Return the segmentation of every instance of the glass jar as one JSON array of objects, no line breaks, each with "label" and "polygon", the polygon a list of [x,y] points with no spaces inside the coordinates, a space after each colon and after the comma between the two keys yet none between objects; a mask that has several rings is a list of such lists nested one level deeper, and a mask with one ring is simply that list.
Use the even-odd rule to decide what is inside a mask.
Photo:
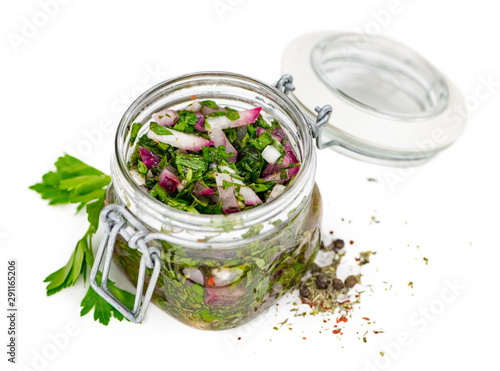
[{"label": "glass jar", "polygon": [[[209,72],[191,74],[163,82],[144,93],[126,111],[118,128],[111,169],[112,185],[108,190],[107,204],[120,204],[151,233],[162,233],[162,240],[156,242],[161,254],[160,259],[161,268],[152,299],[159,307],[178,320],[195,328],[217,330],[231,328],[242,324],[259,314],[298,282],[313,261],[319,246],[322,206],[320,194],[315,184],[316,158],[310,126],[302,113],[287,96],[272,86],[245,76],[229,73]],[[277,119],[287,133],[301,163],[300,171],[292,182],[279,197],[256,208],[227,215],[208,215],[194,214],[172,208],[152,197],[135,183],[128,170],[127,163],[135,145],[130,142],[129,128],[136,122],[144,124],[139,136],[145,133],[152,114],[164,108],[179,109],[189,104],[194,96],[198,99],[212,99],[220,105],[242,110],[260,106],[265,120]],[[129,245],[126,238],[116,236],[113,258],[132,282],[137,284],[142,253]],[[150,269],[145,279],[147,283],[151,274]]]}]

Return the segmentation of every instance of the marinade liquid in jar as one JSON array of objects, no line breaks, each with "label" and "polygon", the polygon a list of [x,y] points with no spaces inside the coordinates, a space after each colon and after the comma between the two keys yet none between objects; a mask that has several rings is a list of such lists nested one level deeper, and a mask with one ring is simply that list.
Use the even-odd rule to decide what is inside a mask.
[{"label": "marinade liquid in jar", "polygon": [[[195,328],[217,330],[231,328],[242,324],[259,314],[298,282],[311,264],[319,247],[322,210],[321,197],[315,183],[316,157],[308,123],[298,108],[283,94],[273,87],[244,76],[228,73],[195,73],[165,82],[147,91],[128,109],[119,126],[116,141],[116,150],[112,159],[112,186],[108,191],[107,202],[122,205],[152,233],[162,232],[164,238],[156,243],[161,253],[161,268],[152,299],[159,307],[178,320]],[[129,129],[135,121],[144,124],[139,136],[146,131],[152,114],[164,108],[179,109],[189,104],[194,96],[201,100],[208,99],[216,101],[220,105],[239,110],[262,107],[262,114],[266,120],[277,119],[287,134],[301,163],[299,172],[282,194],[272,201],[248,210],[227,215],[193,214],[173,208],[151,197],[134,182],[126,165],[135,146],[130,141]],[[128,245],[127,241],[118,234],[114,247],[113,258],[133,284],[137,284],[142,253]]]}]

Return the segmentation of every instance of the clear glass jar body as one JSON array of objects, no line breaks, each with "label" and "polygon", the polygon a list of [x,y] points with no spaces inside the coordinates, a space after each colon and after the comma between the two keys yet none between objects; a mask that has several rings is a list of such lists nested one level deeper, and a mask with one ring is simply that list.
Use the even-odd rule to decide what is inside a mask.
[{"label": "clear glass jar body", "polygon": [[[319,233],[322,211],[321,197],[314,181],[316,159],[308,124],[301,112],[285,95],[268,85],[241,75],[225,73],[197,73],[164,82],[146,92],[134,102],[124,115],[117,132],[115,153],[112,159],[112,171],[113,184],[108,193],[107,202],[120,204],[125,207],[151,231],[165,233],[166,241],[158,242],[162,252],[161,271],[152,300],[161,308],[180,321],[196,328],[217,330],[235,327],[256,316],[297,283],[312,262],[319,246]],[[190,103],[193,96],[202,99],[211,99],[220,104],[240,110],[261,106],[264,118],[278,120],[286,132],[301,162],[301,169],[287,189],[273,201],[244,212],[227,215],[197,215],[174,209],[151,197],[135,184],[128,171],[126,163],[133,149],[128,130],[131,124],[138,121],[144,125],[140,135],[146,131],[151,114],[166,107],[177,109]],[[132,282],[136,283],[141,253],[129,247],[124,239],[116,239],[114,259]]]}]

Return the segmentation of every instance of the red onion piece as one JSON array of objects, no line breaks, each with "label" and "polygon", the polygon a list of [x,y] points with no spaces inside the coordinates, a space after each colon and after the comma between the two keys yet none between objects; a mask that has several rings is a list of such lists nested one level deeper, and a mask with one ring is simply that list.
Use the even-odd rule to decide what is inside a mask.
[{"label": "red onion piece", "polygon": [[280,142],[286,137],[286,135],[283,129],[279,128],[272,131],[273,137],[280,138],[278,139],[274,139]]},{"label": "red onion piece", "polygon": [[194,127],[194,129],[200,132],[205,132],[204,126],[205,124],[205,117],[202,113],[198,113],[197,111],[196,116],[199,119]]},{"label": "red onion piece", "polygon": [[258,137],[265,132],[267,131],[265,129],[261,127],[257,127],[257,137]]},{"label": "red onion piece", "polygon": [[253,206],[262,203],[262,201],[258,196],[251,188],[244,186],[242,186],[239,193],[243,196],[246,205],[249,206]]},{"label": "red onion piece", "polygon": [[160,173],[158,177],[160,186],[166,190],[167,192],[172,193],[175,191],[179,183],[179,180],[176,174],[175,174],[170,170],[168,168],[164,168]]},{"label": "red onion piece", "polygon": [[157,140],[163,143],[171,145],[178,148],[193,151],[198,151],[205,147],[211,146],[215,143],[202,137],[196,135],[188,134],[171,129],[168,130],[173,134],[171,135],[159,135],[150,130],[147,135],[149,139]]},{"label": "red onion piece", "polygon": [[299,165],[292,168],[286,170],[283,172],[287,175],[283,178],[281,178],[282,171],[281,170],[272,172],[272,173],[262,178],[265,181],[277,181],[281,183],[285,183],[288,181],[299,172],[300,166],[301,165]]},{"label": "red onion piece", "polygon": [[145,180],[143,175],[140,174],[137,170],[133,169],[132,168],[129,172],[132,177],[134,181],[137,185],[142,186],[145,184]]},{"label": "red onion piece", "polygon": [[164,109],[152,115],[152,121],[154,121],[163,126],[174,126],[177,121],[179,117],[178,113],[174,110],[168,109]]},{"label": "red onion piece", "polygon": [[296,156],[292,146],[289,140],[287,140],[284,145],[283,147],[284,147],[286,154],[288,157],[290,161],[290,163],[294,164],[298,163],[298,160]]},{"label": "red onion piece", "polygon": [[229,174],[223,173],[215,173],[215,177],[218,191],[220,200],[221,201],[223,210],[225,214],[228,214],[240,211],[235,194],[235,186],[233,185],[225,189],[223,187],[224,181],[232,183],[232,179]]},{"label": "red onion piece", "polygon": [[241,111],[239,112],[240,118],[235,121],[240,121],[242,125],[237,125],[240,126],[254,123],[258,117],[262,109],[262,107],[258,107],[249,110]]},{"label": "red onion piece", "polygon": [[201,196],[212,195],[215,193],[214,190],[213,190],[202,184],[203,183],[199,180],[195,182],[192,193],[193,193],[193,195],[197,197]]},{"label": "red onion piece", "polygon": [[265,177],[273,173],[278,172],[283,168],[285,168],[289,166],[290,165],[290,161],[288,157],[289,156],[285,156],[283,160],[282,164],[268,164],[264,169],[261,176]]},{"label": "red onion piece", "polygon": [[201,111],[202,110],[202,106],[199,102],[195,100],[185,108],[183,110],[190,111],[197,113]]},{"label": "red onion piece", "polygon": [[214,147],[218,148],[221,145],[225,147],[225,151],[228,153],[234,153],[234,156],[230,157],[226,159],[228,162],[236,163],[238,153],[237,151],[229,141],[226,136],[222,129],[218,128],[214,128],[208,133],[210,138],[213,142]]},{"label": "red onion piece", "polygon": [[240,118],[234,121],[231,120],[225,116],[209,117],[207,119],[208,124],[210,127],[209,131],[217,128],[224,129],[231,128],[235,128],[246,125],[254,123],[258,117],[261,111],[262,107],[258,107],[253,109],[238,112],[240,116]]},{"label": "red onion piece", "polygon": [[266,202],[270,202],[271,201],[280,195],[286,188],[286,187],[280,184],[276,184],[273,188]]},{"label": "red onion piece", "polygon": [[143,147],[139,147],[139,151],[141,158],[142,162],[145,164],[148,169],[150,169],[154,166],[157,166],[160,162],[160,161],[159,157],[147,149]]},{"label": "red onion piece", "polygon": [[264,149],[261,154],[265,161],[269,163],[270,164],[276,164],[279,159],[281,156],[281,152],[272,145],[267,145]]}]

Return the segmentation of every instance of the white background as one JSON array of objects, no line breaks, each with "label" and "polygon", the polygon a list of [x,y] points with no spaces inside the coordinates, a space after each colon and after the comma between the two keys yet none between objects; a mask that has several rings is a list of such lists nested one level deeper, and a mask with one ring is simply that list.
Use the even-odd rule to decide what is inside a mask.
[{"label": "white background", "polygon": [[[305,370],[311,368],[347,370],[497,369],[498,365],[498,289],[500,182],[498,166],[500,65],[498,9],[492,1],[401,0],[397,14],[388,13],[389,1],[265,1],[261,0],[183,1],[71,1],[50,10],[51,16],[43,16],[41,1],[1,2],[0,21],[2,127],[0,201],[0,318],[0,370],[6,367],[7,322],[4,315],[7,259],[18,259],[19,332],[18,359],[22,370],[80,370],[108,368],[130,370],[142,368],[227,370],[255,368]],[[343,336],[333,335],[320,317],[292,318],[293,331],[271,329],[290,314],[283,299],[276,318],[276,308],[243,328],[225,332],[204,332],[186,327],[152,306],[142,326],[113,320],[108,328],[93,322],[90,316],[79,318],[79,303],[86,290],[82,282],[47,299],[43,278],[65,264],[75,244],[86,229],[84,215],[74,217],[74,206],[50,207],[27,187],[38,181],[64,151],[79,151],[81,159],[109,173],[114,128],[131,100],[158,81],[184,73],[203,70],[223,70],[237,72],[273,83],[280,75],[280,57],[286,45],[301,33],[325,29],[379,33],[411,46],[454,80],[467,98],[471,116],[466,134],[453,146],[428,164],[410,172],[361,163],[327,150],[319,153],[317,180],[325,200],[324,231],[334,230],[336,237],[355,241],[352,250],[375,250],[379,252],[365,270],[364,282],[372,284],[374,293],[362,298],[362,305],[346,325]],[[62,345],[53,339],[69,326],[76,328]],[[481,81],[495,80],[490,95]],[[26,19],[37,23],[36,30],[25,28]],[[369,317],[377,322],[370,327],[360,317]],[[369,329],[366,344],[357,338]],[[93,133],[93,145],[84,144],[89,133]],[[374,215],[380,224],[369,224]],[[377,178],[378,182],[367,182],[367,177]],[[376,335],[371,331],[380,329],[386,332]]]}]

